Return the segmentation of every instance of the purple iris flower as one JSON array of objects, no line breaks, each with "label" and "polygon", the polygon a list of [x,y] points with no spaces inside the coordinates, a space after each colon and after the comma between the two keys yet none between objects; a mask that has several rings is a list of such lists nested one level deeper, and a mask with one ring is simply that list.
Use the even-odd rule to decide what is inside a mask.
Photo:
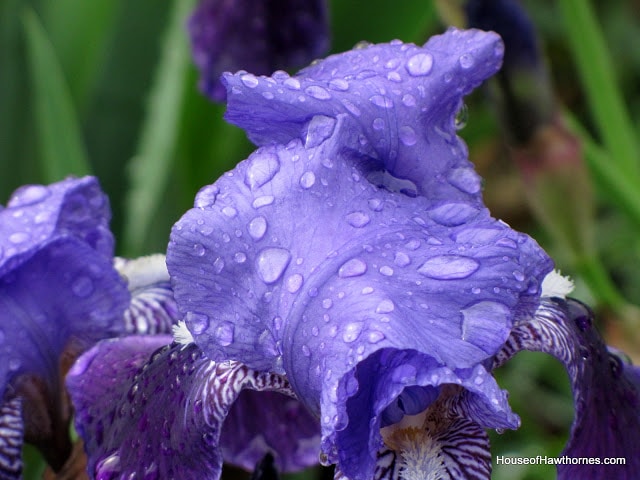
[{"label": "purple iris flower", "polygon": [[212,361],[235,360],[257,370],[286,374],[297,396],[319,417],[322,428],[322,458],[325,463],[338,463],[339,475],[353,478],[391,478],[415,459],[415,470],[488,479],[490,460],[484,428],[516,428],[519,422],[488,370],[515,323],[532,317],[539,304],[541,282],[553,263],[533,240],[492,218],[482,202],[480,180],[467,158],[467,147],[457,135],[456,115],[466,94],[499,69],[504,48],[497,34],[453,29],[420,47],[399,42],[368,46],[322,60],[292,77],[281,71],[267,78],[243,72],[223,76],[228,91],[226,119],[242,127],[260,148],[214,184],[200,190],[194,206],[173,228],[167,259],[177,302],[196,343]]},{"label": "purple iris flower", "polygon": [[226,91],[220,80],[221,73],[228,71],[249,70],[257,74],[269,74],[275,70],[306,65],[326,51],[328,47],[328,18],[326,0],[242,0],[201,0],[191,17],[188,26],[191,39],[194,60],[201,72],[200,89],[214,101],[224,101]]},{"label": "purple iris flower", "polygon": [[[251,470],[266,454],[270,454],[279,471],[295,471],[317,463],[320,437],[318,422],[296,398],[289,384],[283,376],[267,372],[257,372],[237,362],[213,362],[193,343],[188,331],[177,327],[174,343],[169,335],[133,335],[101,342],[79,358],[67,376],[67,385],[76,409],[76,427],[83,440],[88,457],[88,472],[91,478],[204,479],[220,478],[223,461]],[[125,317],[128,323],[147,333],[153,328],[162,333],[163,325],[176,323],[178,318],[170,288],[164,288],[168,276],[162,255],[119,265],[128,277],[133,299]]]},{"label": "purple iris flower", "polygon": [[58,470],[70,454],[71,446],[68,431],[70,408],[63,386],[63,377],[74,358],[98,340],[124,333],[122,315],[129,300],[125,283],[113,267],[113,238],[108,228],[110,213],[108,200],[94,177],[70,178],[48,186],[38,185],[25,186],[15,192],[5,208],[0,207],[0,478],[21,478],[21,450],[23,439],[39,448],[53,469]]}]

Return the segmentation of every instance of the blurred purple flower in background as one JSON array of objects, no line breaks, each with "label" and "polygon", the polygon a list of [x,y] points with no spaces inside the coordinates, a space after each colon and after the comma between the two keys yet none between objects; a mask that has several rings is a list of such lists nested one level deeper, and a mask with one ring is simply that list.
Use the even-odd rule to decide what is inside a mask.
[{"label": "blurred purple flower in background", "polygon": [[[467,158],[466,145],[457,137],[455,116],[464,96],[500,67],[503,46],[497,34],[451,30],[420,47],[399,42],[362,48],[325,59],[292,77],[281,71],[268,78],[243,72],[223,77],[228,89],[228,120],[246,129],[250,138],[262,148],[215,183],[199,192],[194,207],[173,228],[167,259],[178,305],[196,342],[212,360],[238,360],[256,369],[286,374],[296,394],[321,419],[324,462],[338,464],[341,475],[354,479],[391,476],[400,469],[394,458],[420,458],[416,470],[446,472],[455,477],[482,472],[487,479],[491,467],[485,428],[516,428],[519,422],[487,368],[517,322],[531,317],[539,305],[540,283],[553,264],[533,240],[492,218],[482,204],[480,180]],[[419,435],[413,435],[402,419],[422,413]]]},{"label": "blurred purple flower in background", "polygon": [[125,283],[113,267],[113,237],[108,227],[110,212],[108,200],[93,176],[79,179],[71,178],[48,186],[32,185],[22,187],[13,194],[6,208],[0,209],[0,474],[4,478],[20,478],[23,439],[39,448],[53,469],[59,469],[71,453],[69,434],[70,405],[63,387],[64,374],[76,357],[98,340],[123,333],[125,329],[122,316],[129,299]]},{"label": "blurred purple flower in background", "polygon": [[222,73],[228,71],[248,70],[258,74],[269,74],[275,70],[302,67],[326,52],[329,42],[327,6],[325,0],[201,0],[189,20],[188,27],[191,39],[194,61],[201,73],[200,89],[214,101],[225,101],[226,91],[220,80]]}]

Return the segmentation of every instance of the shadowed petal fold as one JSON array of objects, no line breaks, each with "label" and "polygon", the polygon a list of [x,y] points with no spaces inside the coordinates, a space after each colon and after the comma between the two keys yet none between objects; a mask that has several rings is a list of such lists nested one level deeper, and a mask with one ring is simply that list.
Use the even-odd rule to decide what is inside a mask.
[{"label": "shadowed petal fold", "polygon": [[590,458],[603,460],[608,457],[626,459],[624,465],[566,464],[558,466],[558,479],[563,480],[578,478],[631,480],[637,477],[640,466],[640,370],[626,362],[620,355],[606,348],[593,323],[593,314],[588,307],[574,299],[545,298],[534,318],[517,326],[502,350],[496,358],[497,367],[522,350],[541,351],[552,355],[562,362],[567,370],[574,398],[575,416],[568,442],[560,456]]},{"label": "shadowed petal fold", "polygon": [[[338,465],[353,480],[372,476],[381,442],[379,428],[425,410],[437,399],[441,384],[460,384],[469,397],[471,419],[483,427],[515,427],[518,419],[510,412],[503,395],[481,365],[499,352],[516,320],[531,317],[538,306],[541,281],[553,263],[533,240],[492,217],[482,203],[480,181],[467,158],[466,146],[456,135],[455,115],[463,96],[499,67],[503,45],[494,33],[451,30],[420,47],[399,42],[370,46],[327,58],[291,77],[279,71],[270,78],[244,73],[224,76],[229,93],[227,118],[242,127],[261,148],[213,184],[200,190],[194,205],[173,227],[166,259],[179,308],[196,343],[213,360],[235,359],[255,369],[285,373],[298,397],[321,419],[325,460]],[[378,382],[376,374],[386,379],[386,364],[393,364],[397,377]],[[412,411],[394,409],[399,397]],[[478,385],[467,376],[480,369]]]},{"label": "shadowed petal fold", "polygon": [[110,478],[137,474],[142,478],[219,479],[223,460],[251,470],[268,451],[273,454],[278,468],[284,471],[296,470],[317,463],[319,438],[318,425],[301,404],[291,397],[293,393],[284,377],[273,374],[255,372],[236,362],[211,362],[196,345],[167,344],[172,338],[165,336],[131,336],[123,339],[101,342],[79,359],[67,378],[67,384],[77,410],[76,427],[84,440],[89,459],[89,473],[96,478]]}]

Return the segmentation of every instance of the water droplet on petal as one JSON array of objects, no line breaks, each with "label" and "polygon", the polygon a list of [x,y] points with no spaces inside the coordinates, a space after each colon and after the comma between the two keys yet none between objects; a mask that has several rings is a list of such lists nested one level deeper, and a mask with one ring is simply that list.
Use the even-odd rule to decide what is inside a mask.
[{"label": "water droplet on petal", "polygon": [[365,40],[360,40],[354,45],[353,50],[359,50],[369,48],[372,44],[372,43]]},{"label": "water droplet on petal", "polygon": [[250,88],[254,88],[258,86],[259,82],[258,78],[252,74],[248,73],[246,74],[245,74],[240,77],[241,81],[246,87]]},{"label": "water droplet on petal", "polygon": [[480,264],[473,258],[453,255],[440,255],[429,259],[420,266],[418,272],[430,278],[441,280],[447,280],[467,278],[479,268]]},{"label": "water droplet on petal", "polygon": [[430,210],[429,215],[433,220],[442,225],[448,227],[452,227],[460,225],[467,222],[476,215],[477,215],[478,211],[473,205],[461,202],[452,202],[450,203],[443,204]]},{"label": "water droplet on petal", "polygon": [[245,262],[247,258],[246,254],[242,252],[237,252],[234,256],[234,261],[235,259],[236,263],[240,263],[240,264]]},{"label": "water droplet on petal", "polygon": [[396,83],[400,83],[402,82],[402,78],[400,74],[398,72],[394,71],[387,73],[387,79],[391,81]]},{"label": "water droplet on petal", "polygon": [[413,251],[413,250],[417,250],[420,246],[420,240],[418,239],[410,239],[405,245],[406,248]]},{"label": "water droplet on petal", "polygon": [[302,275],[297,273],[289,276],[286,282],[287,288],[287,290],[291,293],[295,293],[300,289],[302,285],[304,280]]},{"label": "water droplet on petal", "polygon": [[224,268],[225,264],[225,263],[222,257],[217,257],[215,261],[213,263],[213,267],[214,271],[216,274],[220,274]]},{"label": "water droplet on petal", "polygon": [[10,359],[8,363],[9,370],[13,372],[17,371],[20,367],[21,367],[22,363],[20,359]]},{"label": "water droplet on petal", "polygon": [[341,102],[348,111],[353,115],[357,117],[361,115],[361,110],[352,102],[347,99],[342,99]]},{"label": "water droplet on petal", "polygon": [[300,90],[301,86],[301,84],[299,80],[295,78],[292,77],[287,79],[283,82],[284,85],[293,90]]},{"label": "water droplet on petal", "polygon": [[383,299],[377,306],[375,311],[378,313],[384,314],[389,313],[395,310],[395,305],[393,301],[389,299]]},{"label": "water droplet on petal", "polygon": [[451,170],[448,176],[448,181],[454,186],[465,193],[474,194],[478,193],[481,189],[481,179],[473,169],[469,168],[458,168]]},{"label": "water droplet on petal", "polygon": [[343,332],[342,339],[347,343],[351,343],[355,341],[359,336],[364,326],[363,322],[353,322],[346,325]]},{"label": "water droplet on petal", "polygon": [[199,243],[195,243],[192,248],[191,253],[196,256],[204,256],[206,252],[206,251],[205,247],[201,244]]},{"label": "water droplet on petal", "polygon": [[216,198],[220,191],[218,186],[211,186],[205,187],[199,191],[196,197],[194,204],[195,208],[207,208],[215,204]]},{"label": "water droplet on petal", "polygon": [[203,333],[209,326],[209,317],[206,315],[192,312],[188,312],[185,317],[185,322],[191,332],[195,335],[199,335]]},{"label": "water droplet on petal", "polygon": [[513,274],[514,278],[519,282],[520,282],[524,281],[525,277],[524,273],[520,271],[514,271]]},{"label": "water droplet on petal", "polygon": [[309,123],[304,147],[309,148],[315,147],[319,145],[333,134],[336,122],[335,118],[322,115],[315,115]]},{"label": "water droplet on petal", "polygon": [[402,98],[402,102],[405,106],[410,107],[412,107],[416,105],[416,100],[414,96],[410,94],[404,94]]},{"label": "water droplet on petal", "polygon": [[234,218],[237,214],[238,213],[236,209],[234,207],[230,206],[226,206],[222,209],[222,213],[226,216],[230,218]]},{"label": "water droplet on petal", "polygon": [[387,266],[381,266],[379,270],[380,273],[385,276],[391,276],[394,274],[394,270],[391,267]]},{"label": "water droplet on petal", "polygon": [[273,247],[264,249],[259,253],[256,262],[256,267],[259,275],[263,282],[267,284],[273,283],[279,280],[289,263],[291,258],[290,252],[287,249]]},{"label": "water droplet on petal", "polygon": [[301,349],[303,354],[303,355],[307,357],[311,355],[311,352],[308,346],[307,345],[303,345]]},{"label": "water droplet on petal", "polygon": [[92,294],[94,290],[94,286],[93,282],[89,277],[85,276],[79,276],[75,280],[71,286],[73,292],[77,297],[85,298]]},{"label": "water droplet on petal", "polygon": [[468,69],[474,66],[475,60],[472,54],[467,53],[462,55],[459,58],[459,62],[460,66],[464,69]]},{"label": "water droplet on petal", "polygon": [[367,339],[370,343],[374,344],[379,342],[385,339],[385,334],[381,332],[377,331],[371,331],[367,333]]},{"label": "water droplet on petal", "polygon": [[249,223],[247,228],[250,235],[255,241],[262,239],[266,232],[267,226],[267,221],[265,217],[261,216],[257,216]]},{"label": "water droplet on petal", "polygon": [[460,130],[464,128],[468,121],[469,114],[467,105],[463,103],[461,107],[457,112],[455,116],[454,123],[456,130]]},{"label": "water droplet on petal", "polygon": [[517,249],[517,244],[514,240],[507,237],[503,237],[496,242],[496,245],[505,247],[513,249]]},{"label": "water droplet on petal", "polygon": [[34,204],[43,200],[49,196],[50,194],[49,188],[43,185],[30,185],[19,188],[13,195],[10,200],[10,207],[20,207]]},{"label": "water droplet on petal", "polygon": [[271,205],[274,201],[274,197],[270,195],[263,195],[265,196],[260,196],[255,198],[252,203],[252,207],[256,209],[266,206]]},{"label": "water droplet on petal", "polygon": [[234,338],[234,333],[235,327],[233,323],[224,321],[216,329],[215,333],[215,337],[219,345],[223,346],[229,346],[233,342]]},{"label": "water droplet on petal", "polygon": [[305,89],[305,93],[314,98],[320,100],[327,100],[331,98],[331,94],[324,88],[319,86],[312,85]]},{"label": "water droplet on petal", "polygon": [[408,126],[404,126],[399,129],[398,134],[400,139],[404,145],[409,146],[415,145],[417,141],[417,136],[415,131],[412,127]]},{"label": "water droplet on petal", "polygon": [[383,202],[382,200],[377,198],[373,198],[373,199],[368,200],[368,204],[369,208],[373,211],[380,212],[383,208]]},{"label": "water droplet on petal", "polygon": [[254,190],[262,186],[271,180],[280,169],[280,163],[276,154],[263,154],[261,155],[254,155],[251,159],[245,175],[245,184]]},{"label": "water droplet on petal", "polygon": [[406,64],[406,68],[410,75],[415,76],[423,76],[428,74],[431,72],[433,65],[433,58],[431,54],[425,53],[420,53],[411,57]]},{"label": "water droplet on petal", "polygon": [[330,80],[328,84],[331,89],[339,91],[345,91],[349,89],[349,82],[343,79],[335,78],[337,79],[334,79]]},{"label": "water droplet on petal", "polygon": [[387,97],[383,95],[374,95],[369,98],[370,102],[379,107],[388,109],[393,107],[393,101]]},{"label": "water droplet on petal", "polygon": [[406,253],[402,252],[397,252],[394,257],[394,263],[399,266],[404,267],[410,264],[411,263],[411,259],[410,258]]},{"label": "water droplet on petal", "polygon": [[300,178],[300,184],[304,189],[308,189],[310,188],[315,184],[316,178],[314,173],[310,171],[306,171]]},{"label": "water droplet on petal", "polygon": [[23,243],[29,240],[31,236],[29,233],[25,232],[16,232],[9,235],[9,241],[14,244],[18,244]]},{"label": "water droplet on petal", "polygon": [[373,129],[379,131],[383,130],[385,128],[385,124],[383,119],[378,117],[373,120],[372,125]]},{"label": "water droplet on petal", "polygon": [[347,222],[352,226],[356,228],[361,228],[367,225],[370,221],[370,217],[366,213],[358,211],[356,211],[349,214],[345,217]]},{"label": "water droplet on petal", "polygon": [[346,278],[359,276],[364,274],[367,270],[367,264],[360,259],[354,258],[344,263],[340,268],[338,272],[338,276],[342,278]]}]

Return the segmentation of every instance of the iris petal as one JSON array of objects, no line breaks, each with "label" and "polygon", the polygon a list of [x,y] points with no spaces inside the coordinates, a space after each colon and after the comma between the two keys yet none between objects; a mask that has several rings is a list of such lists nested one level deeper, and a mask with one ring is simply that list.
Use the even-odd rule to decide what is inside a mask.
[{"label": "iris petal", "polygon": [[[109,203],[94,177],[70,178],[48,186],[30,185],[16,191],[5,208],[0,210],[0,397],[4,403],[22,399],[25,440],[37,445],[53,468],[59,468],[70,451],[68,432],[69,411],[66,398],[60,388],[62,375],[74,357],[100,339],[124,333],[124,326],[121,317],[129,298],[123,281],[112,266],[113,238],[108,228],[110,216]],[[8,443],[8,437],[0,440]]]},{"label": "iris petal", "polygon": [[[219,479],[223,460],[251,469],[269,451],[274,454],[276,466],[286,471],[301,468],[317,462],[318,437],[316,421],[293,399],[288,399],[292,392],[285,379],[273,374],[255,372],[236,362],[217,363],[210,361],[196,345],[167,344],[171,337],[161,336],[132,336],[122,339],[102,342],[81,357],[70,372],[66,382],[77,410],[76,426],[84,441],[89,456],[88,471],[97,478],[138,474],[147,478],[204,479]],[[261,394],[260,401],[254,396],[259,390]]]},{"label": "iris petal", "polygon": [[628,479],[636,478],[640,463],[638,446],[640,442],[640,377],[638,368],[627,364],[616,354],[609,351],[602,341],[593,323],[593,314],[584,304],[572,299],[547,298],[531,321],[524,322],[515,328],[504,348],[496,358],[496,365],[500,365],[521,350],[541,351],[552,355],[562,362],[567,370],[574,398],[575,414],[569,440],[560,456],[592,458],[602,460],[606,457],[627,459],[623,465],[586,464],[567,464],[558,466],[558,478],[562,480],[576,478],[603,479],[607,478]]}]

